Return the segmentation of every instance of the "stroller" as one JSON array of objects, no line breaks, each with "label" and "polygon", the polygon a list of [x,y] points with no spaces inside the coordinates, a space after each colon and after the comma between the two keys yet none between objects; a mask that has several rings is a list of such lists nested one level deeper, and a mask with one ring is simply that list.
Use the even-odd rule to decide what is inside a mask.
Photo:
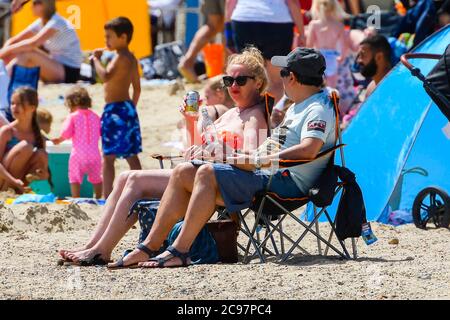
[{"label": "stroller", "polygon": [[[423,82],[424,89],[447,119],[450,121],[450,45],[448,45],[443,55],[412,53],[405,54],[401,58],[401,62],[411,71],[412,75],[416,77]],[[412,210],[413,220],[415,224],[418,228],[426,229],[427,222],[433,222],[436,227],[448,228],[450,224],[450,197],[446,191],[438,187],[433,186],[429,186],[418,193],[414,201]],[[417,58],[430,59],[439,59],[438,63],[427,76],[424,76],[419,69],[413,66],[408,60]]]}]

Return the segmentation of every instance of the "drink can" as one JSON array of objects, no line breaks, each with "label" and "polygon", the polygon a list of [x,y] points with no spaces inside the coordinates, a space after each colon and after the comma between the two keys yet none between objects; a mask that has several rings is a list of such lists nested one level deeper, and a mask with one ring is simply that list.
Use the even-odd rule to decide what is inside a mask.
[{"label": "drink can", "polygon": [[196,113],[199,111],[199,107],[200,95],[197,91],[190,91],[186,94],[186,99],[185,101],[186,105],[185,110],[186,113]]}]

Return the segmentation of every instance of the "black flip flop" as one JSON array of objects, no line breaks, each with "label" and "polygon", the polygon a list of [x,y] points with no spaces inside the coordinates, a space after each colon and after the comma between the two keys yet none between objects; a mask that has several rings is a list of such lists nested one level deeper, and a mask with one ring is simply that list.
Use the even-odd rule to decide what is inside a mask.
[{"label": "black flip flop", "polygon": [[101,257],[101,253],[97,254],[93,257],[88,259],[78,261],[76,264],[77,265],[85,267],[90,266],[104,266],[108,264],[109,263],[102,258]]}]

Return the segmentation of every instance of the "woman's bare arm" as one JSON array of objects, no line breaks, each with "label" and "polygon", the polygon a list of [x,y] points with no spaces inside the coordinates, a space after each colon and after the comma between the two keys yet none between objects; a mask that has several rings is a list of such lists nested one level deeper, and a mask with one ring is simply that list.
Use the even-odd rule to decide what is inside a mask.
[{"label": "woman's bare arm", "polygon": [[51,29],[43,29],[37,34],[31,37],[17,42],[11,45],[5,47],[0,50],[0,58],[12,55],[16,55],[23,52],[29,51],[33,49],[37,48],[42,45],[50,38],[55,34],[56,30],[49,28]]}]

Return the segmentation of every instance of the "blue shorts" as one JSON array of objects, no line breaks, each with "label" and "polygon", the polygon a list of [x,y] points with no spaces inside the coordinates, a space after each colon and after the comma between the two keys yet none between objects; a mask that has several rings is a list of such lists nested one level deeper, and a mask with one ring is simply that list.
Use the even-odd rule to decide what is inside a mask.
[{"label": "blue shorts", "polygon": [[[270,178],[270,172],[266,170],[247,171],[239,169],[229,164],[217,164],[213,164],[217,183],[226,208],[230,212],[236,212],[251,207],[254,198],[257,193],[266,189]],[[272,178],[271,184],[268,191],[272,192],[283,198],[300,198],[305,196],[297,186],[291,176],[289,170],[278,170]],[[193,165],[198,165],[203,164],[198,161],[193,161]]]},{"label": "blue shorts", "polygon": [[132,101],[126,101],[122,102],[114,102],[105,106],[101,119],[101,129],[103,153],[105,155],[114,155],[120,158],[128,158],[142,152],[142,143],[141,134],[138,116],[136,109]]}]

